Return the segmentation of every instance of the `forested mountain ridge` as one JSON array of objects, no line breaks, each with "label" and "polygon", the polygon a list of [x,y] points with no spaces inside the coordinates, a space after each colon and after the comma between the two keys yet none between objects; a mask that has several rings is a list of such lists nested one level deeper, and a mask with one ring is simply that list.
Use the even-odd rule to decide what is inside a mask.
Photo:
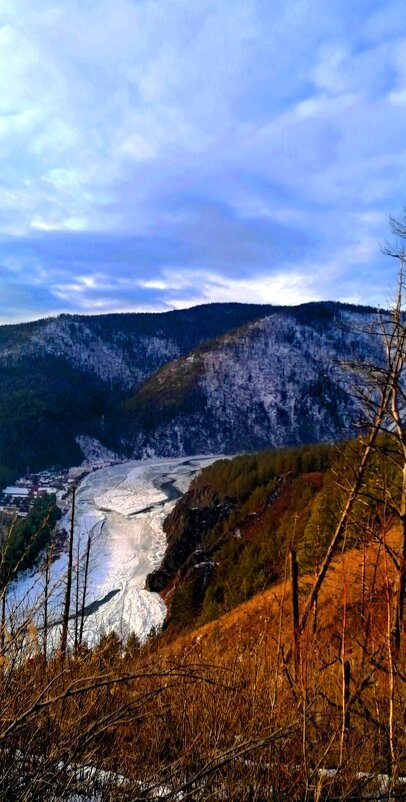
[{"label": "forested mountain ridge", "polygon": [[248,324],[196,349],[187,356],[168,364],[155,374],[122,406],[127,453],[137,457],[154,453],[235,453],[239,451],[345,439],[353,435],[360,415],[360,404],[353,392],[354,377],[344,362],[382,362],[382,348],[379,338],[372,331],[375,319],[373,313],[348,310],[336,305],[314,305],[313,314],[304,316],[305,307],[274,314]]},{"label": "forested mountain ridge", "polygon": [[[255,595],[283,580],[286,570],[286,555],[294,548],[300,575],[315,573],[321,565],[346,498],[347,491],[357,471],[362,450],[361,440],[339,444],[323,444],[245,454],[229,459],[221,459],[204,468],[192,481],[188,490],[177,502],[163,523],[167,539],[167,547],[161,565],[147,577],[146,588],[163,594],[169,610],[169,627],[176,630],[192,629],[222,616]],[[339,543],[339,549],[361,548],[372,538],[380,539],[383,529],[390,531],[397,519],[385,496],[385,487],[391,486],[393,504],[400,503],[399,458],[389,437],[381,435],[359,488],[359,497],[348,518],[345,533]]]},{"label": "forested mountain ridge", "polygon": [[[120,400],[131,392],[147,377],[164,364],[194,347],[199,343],[272,311],[272,306],[230,304],[209,305],[165,313],[136,313],[93,316],[68,315],[22,324],[0,326],[0,464],[20,471],[28,467],[36,471],[54,464],[70,465],[80,463],[84,455],[77,441],[78,436],[85,435],[103,440],[106,436],[104,422]],[[120,440],[112,444],[120,449]]]},{"label": "forested mountain ridge", "polygon": [[0,326],[0,364],[11,364],[29,357],[36,358],[49,356],[64,359],[77,369],[97,376],[108,383],[117,385],[124,389],[132,388],[168,361],[187,353],[199,343],[210,338],[218,336],[253,319],[257,319],[278,309],[269,305],[227,303],[204,305],[190,309],[160,313],[130,313],[86,316],[82,315],[63,315],[30,323]]},{"label": "forested mountain ridge", "polygon": [[97,439],[123,457],[207,452],[218,453],[341,438],[351,433],[351,417],[358,412],[342,385],[343,371],[337,365],[341,358],[375,358],[379,350],[374,336],[358,333],[374,319],[373,309],[325,302],[292,307],[235,304],[212,304],[168,313],[91,316],[64,316],[32,323],[0,327],[0,464],[19,470],[37,470],[54,464],[71,465],[83,461],[83,436]]}]

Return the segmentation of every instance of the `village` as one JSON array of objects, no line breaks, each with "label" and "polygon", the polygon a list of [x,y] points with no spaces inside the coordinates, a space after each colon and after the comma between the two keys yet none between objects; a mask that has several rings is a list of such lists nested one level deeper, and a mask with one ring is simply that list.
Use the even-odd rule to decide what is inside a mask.
[{"label": "village", "polygon": [[32,508],[37,498],[49,494],[54,494],[60,506],[69,493],[69,489],[74,480],[70,475],[68,469],[48,470],[33,474],[28,472],[24,477],[17,479],[13,485],[9,485],[0,491],[0,513],[21,518],[25,518]]},{"label": "village", "polygon": [[13,485],[9,485],[0,490],[0,515],[25,518],[32,508],[37,498],[49,494],[55,495],[57,504],[64,512],[68,506],[67,500],[73,485],[77,486],[86,475],[98,470],[115,464],[121,460],[115,459],[99,459],[92,463],[84,462],[82,465],[68,468],[60,468],[56,467],[36,473],[27,472],[24,476],[16,480]]}]

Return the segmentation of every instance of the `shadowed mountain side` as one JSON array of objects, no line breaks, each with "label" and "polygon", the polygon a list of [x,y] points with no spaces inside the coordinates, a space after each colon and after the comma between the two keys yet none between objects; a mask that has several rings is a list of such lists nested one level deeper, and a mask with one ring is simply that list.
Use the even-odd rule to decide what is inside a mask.
[{"label": "shadowed mountain side", "polygon": [[184,310],[162,313],[115,314],[100,316],[63,315],[25,324],[0,326],[0,367],[2,378],[0,389],[0,464],[21,472],[28,466],[35,471],[55,464],[70,465],[80,463],[84,456],[75,438],[83,435],[107,442],[115,449],[120,449],[120,439],[125,434],[119,426],[113,437],[105,424],[120,401],[157,369],[206,340],[273,311],[271,306],[233,304],[206,305]]}]

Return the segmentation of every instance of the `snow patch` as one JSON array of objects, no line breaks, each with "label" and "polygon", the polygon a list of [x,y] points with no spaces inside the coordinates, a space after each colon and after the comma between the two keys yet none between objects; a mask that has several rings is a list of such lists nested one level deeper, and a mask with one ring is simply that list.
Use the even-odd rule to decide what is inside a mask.
[{"label": "snow patch", "polygon": [[106,464],[107,463],[116,462],[120,460],[119,456],[114,452],[105,446],[95,438],[85,435],[80,435],[75,438],[81,450],[84,458],[82,465],[94,465],[100,463]]}]

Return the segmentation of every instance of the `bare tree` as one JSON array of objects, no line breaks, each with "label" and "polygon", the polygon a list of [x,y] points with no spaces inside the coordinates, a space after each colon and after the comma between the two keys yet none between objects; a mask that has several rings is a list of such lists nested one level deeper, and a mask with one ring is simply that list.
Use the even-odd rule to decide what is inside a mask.
[{"label": "bare tree", "polygon": [[[392,443],[391,457],[397,476],[394,489],[386,488],[387,494],[385,502],[396,516],[400,524],[401,543],[397,554],[392,554],[398,570],[397,601],[393,634],[396,649],[399,650],[403,624],[406,593],[406,384],[405,380],[406,346],[406,319],[404,308],[406,281],[404,270],[405,256],[404,247],[393,247],[386,245],[385,254],[398,258],[399,263],[398,284],[393,304],[387,312],[378,312],[377,320],[371,331],[382,343],[382,360],[379,364],[367,363],[362,365],[353,362],[345,364],[358,376],[356,393],[365,410],[365,417],[362,422],[365,434],[360,435],[359,442],[360,451],[357,465],[345,487],[346,492],[343,507],[331,540],[300,618],[299,628],[302,633],[329,567],[343,537],[355,504],[362,494],[366,471],[374,454],[380,447],[380,435],[384,434]],[[392,232],[402,240],[406,240],[406,210],[403,222],[391,219]]]},{"label": "bare tree", "polygon": [[75,498],[76,488],[74,484],[72,487],[72,497],[71,522],[68,546],[68,559],[65,597],[63,613],[62,624],[60,647],[60,651],[62,659],[66,656],[70,608],[71,598],[72,582],[73,560],[74,527],[75,523]]}]

